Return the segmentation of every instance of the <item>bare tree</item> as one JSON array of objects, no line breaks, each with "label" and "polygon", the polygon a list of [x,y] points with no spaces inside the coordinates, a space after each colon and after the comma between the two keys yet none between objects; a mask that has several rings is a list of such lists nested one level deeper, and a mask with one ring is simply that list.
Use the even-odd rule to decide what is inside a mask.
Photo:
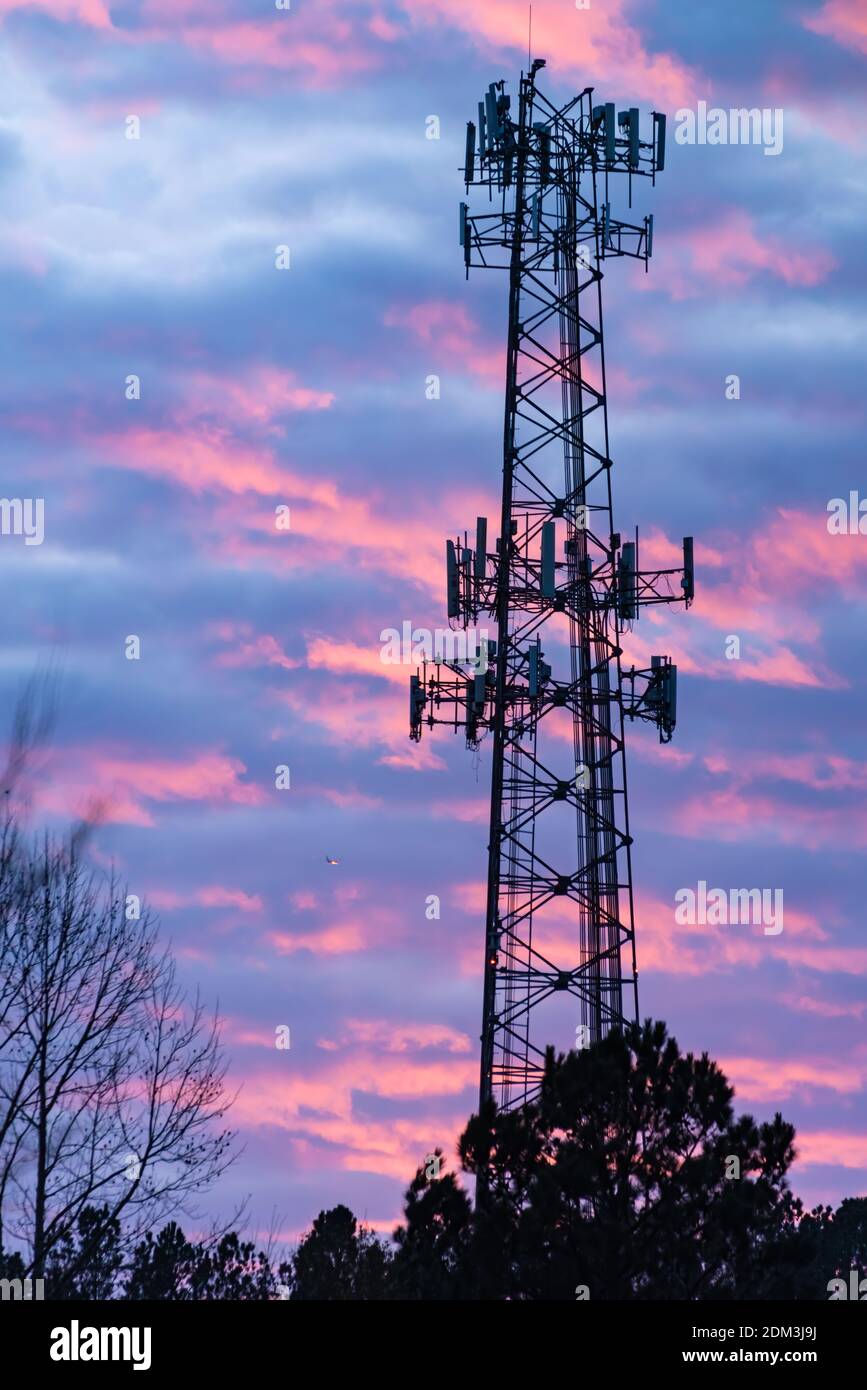
[{"label": "bare tree", "polygon": [[128,1240],[177,1211],[190,1213],[189,1198],[210,1186],[233,1158],[232,1134],[219,1124],[229,1104],[217,1019],[207,1017],[199,999],[188,1000],[178,983],[170,954],[160,948],[153,919],[120,891],[116,879],[103,880],[83,865],[75,848],[46,841],[30,855],[19,844],[11,866],[12,886],[2,885],[0,932],[0,1218],[6,1231],[28,1251],[28,1273],[40,1277],[48,1254],[86,1206],[105,1206],[108,1220],[123,1217]]},{"label": "bare tree", "polygon": [[[84,827],[75,827],[63,841],[47,837],[35,844],[24,836],[9,802],[0,829],[0,1249],[5,1235],[24,1249],[28,1275],[42,1277],[48,1257],[86,1208],[100,1208],[107,1223],[122,1218],[125,1240],[131,1245],[152,1225],[181,1212],[194,1217],[193,1197],[208,1188],[234,1158],[234,1135],[221,1123],[229,1104],[217,1016],[208,1017],[199,998],[189,999],[177,981],[173,958],[160,944],[154,919],[110,877],[95,872],[83,860]],[[26,761],[28,739],[42,724],[18,720],[10,767],[17,774]]]}]

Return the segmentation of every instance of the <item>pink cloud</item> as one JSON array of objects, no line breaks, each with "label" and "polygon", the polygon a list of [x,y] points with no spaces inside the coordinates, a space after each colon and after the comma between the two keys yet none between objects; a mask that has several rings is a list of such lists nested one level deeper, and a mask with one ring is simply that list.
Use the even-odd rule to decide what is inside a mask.
[{"label": "pink cloud", "polygon": [[683,801],[674,813],[672,823],[679,834],[689,837],[720,839],[727,842],[738,841],[786,844],[812,850],[839,844],[857,848],[867,844],[867,813],[862,809],[844,805],[832,807],[797,805],[780,798],[745,790],[743,785],[714,791],[707,791]]},{"label": "pink cloud", "polygon": [[241,890],[227,888],[217,885],[212,885],[184,894],[166,890],[152,890],[147,895],[147,901],[156,908],[164,910],[193,905],[212,907],[235,907],[245,913],[257,913],[262,911],[263,903],[259,894],[251,895]]},{"label": "pink cloud", "polygon": [[179,422],[194,420],[209,415],[243,424],[249,423],[270,426],[279,415],[289,412],[320,411],[328,409],[336,399],[334,393],[322,391],[300,385],[295,373],[264,365],[256,365],[249,368],[241,378],[202,372],[192,374],[185,383],[185,395],[176,415]]},{"label": "pink cloud", "polygon": [[[383,322],[389,327],[401,327],[407,329],[413,340],[431,348],[432,354],[442,355],[447,365],[483,378],[499,388],[505,380],[505,350],[497,343],[485,343],[465,304],[459,301],[426,301],[410,306],[393,306],[386,311]],[[432,361],[432,366],[440,365]]]},{"label": "pink cloud", "polygon": [[238,442],[226,428],[203,424],[191,431],[138,429],[93,440],[107,464],[160,478],[197,496],[203,493],[256,494],[290,506],[291,527],[277,530],[275,507],[241,506],[235,499],[227,508],[214,507],[207,519],[211,532],[205,542],[212,553],[215,544],[225,560],[256,565],[270,564],[278,569],[332,563],[348,569],[359,567],[410,579],[441,597],[445,551],[442,528],[423,518],[394,519],[383,512],[376,499],[349,495],[334,482],[302,475],[277,463],[269,447]]},{"label": "pink cloud", "polygon": [[[394,1099],[419,1099],[460,1093],[478,1081],[478,1062],[475,1056],[465,1059],[452,1058],[427,1061],[418,1057],[396,1057],[354,1047],[350,1053],[316,1074],[309,1074],[282,1084],[270,1074],[264,1078],[265,1090],[272,1089],[270,1104],[262,1094],[263,1105],[252,1109],[252,1117],[260,1123],[268,1123],[267,1117],[301,1105],[312,1105],[330,1112],[349,1101],[345,1089],[359,1089]],[[249,1078],[244,1085],[248,1112],[252,1082]]]},{"label": "pink cloud", "polygon": [[[326,920],[312,921],[306,915],[301,926],[296,929],[290,913],[288,922],[265,933],[263,939],[280,955],[291,955],[304,950],[320,956],[349,955],[395,943],[405,936],[407,928],[402,915],[394,904],[367,901],[367,892],[363,884],[339,878],[340,870],[324,869],[328,877],[329,904],[334,915]],[[289,896],[296,911],[317,912],[321,906],[315,895]]]},{"label": "pink cloud", "polygon": [[392,43],[403,36],[403,32],[399,27],[388,20],[381,14],[375,14],[370,20],[368,25],[370,32],[385,42]]},{"label": "pink cloud", "polygon": [[253,634],[250,624],[220,624],[215,627],[216,635],[223,640],[237,642],[232,650],[221,652],[214,658],[214,664],[221,668],[254,668],[273,665],[289,670],[299,667],[302,663],[287,656],[274,636],[269,634]]},{"label": "pink cloud", "polygon": [[241,761],[215,751],[198,754],[187,763],[156,759],[145,761],[108,755],[97,755],[93,764],[99,778],[118,784],[147,799],[159,801],[188,800],[199,801],[224,800],[241,805],[259,805],[266,799],[263,789],[255,785],[243,784],[238,779],[247,769]]},{"label": "pink cloud", "polygon": [[408,688],[409,675],[417,666],[384,662],[382,658],[384,647],[379,642],[366,646],[319,637],[308,639],[307,648],[307,665],[312,669],[319,669],[346,674],[350,672],[374,677]]},{"label": "pink cloud", "polygon": [[50,13],[54,19],[64,21],[76,21],[99,29],[109,29],[113,28],[109,10],[103,0],[0,0],[0,14],[7,14],[18,10],[39,9]]},{"label": "pink cloud", "polygon": [[64,749],[63,759],[50,780],[37,789],[37,801],[44,810],[66,817],[83,814],[98,821],[153,826],[155,821],[147,802],[195,801],[215,804],[260,805],[267,799],[264,788],[239,780],[247,769],[242,762],[216,750],[208,750],[184,760],[115,753],[96,748]]},{"label": "pink cloud", "polygon": [[[437,1145],[450,1155],[474,1101],[465,1094],[476,1089],[479,1065],[474,1055],[427,1059],[422,1052],[429,1045],[422,1039],[418,1047],[395,1053],[354,1040],[345,1047],[319,1049],[319,1066],[306,1065],[303,1072],[292,1070],[292,1050],[280,1054],[282,1076],[269,1066],[247,1074],[233,1112],[234,1120],[252,1128],[261,1125],[275,1126],[286,1132],[296,1166],[307,1169],[373,1172],[404,1182]],[[386,1120],[361,1119],[353,1111],[353,1092],[363,1091],[397,1101],[413,1101],[415,1113],[411,1119],[391,1116]],[[425,1101],[437,1102],[429,1115],[423,1111]],[[450,1114],[442,1102],[450,1098],[456,1102]]]},{"label": "pink cloud", "polygon": [[[425,768],[445,770],[446,765],[434,750],[434,743],[429,737],[420,743],[409,742],[408,703],[390,689],[384,692],[362,688],[350,678],[321,679],[317,684],[315,700],[302,690],[288,690],[275,693],[275,698],[288,707],[298,719],[320,730],[329,743],[352,748],[369,747],[385,749],[378,761],[386,765],[420,770]],[[407,692],[409,683],[408,670],[405,676]]]},{"label": "pink cloud", "polygon": [[739,285],[745,283],[756,271],[765,270],[792,285],[812,286],[821,282],[835,266],[834,258],[829,253],[816,249],[801,251],[779,238],[767,237],[763,240],[757,235],[752,218],[742,209],[728,209],[715,224],[705,226],[696,233],[690,244],[693,263],[697,270],[716,279],[721,285]]},{"label": "pink cloud", "polygon": [[242,1021],[225,1015],[221,1020],[222,1036],[225,1042],[241,1046],[251,1046],[273,1050],[275,1046],[276,1032],[249,1026]]},{"label": "pink cloud", "polygon": [[398,1023],[385,1019],[346,1019],[344,1033],[340,1042],[325,1040],[317,1044],[327,1050],[354,1045],[358,1043],[375,1044],[387,1053],[414,1051],[431,1047],[441,1047],[452,1053],[475,1052],[475,1046],[469,1036],[445,1025],[425,1023]]},{"label": "pink cloud", "polygon": [[860,975],[867,973],[867,948],[855,947],[835,947],[824,943],[819,946],[802,945],[795,943],[789,943],[780,952],[790,965],[803,967],[820,972]]},{"label": "pink cloud", "polygon": [[675,300],[711,291],[742,286],[760,274],[768,274],[790,285],[813,287],[825,280],[838,263],[831,253],[819,247],[794,247],[791,242],[772,235],[760,235],[750,214],[743,209],[731,207],[720,210],[712,220],[670,235],[654,258],[660,263],[652,282],[645,276],[635,278],[637,288],[666,288]]},{"label": "pink cloud", "polygon": [[[410,581],[443,604],[445,529],[437,519],[440,515],[472,516],[490,512],[490,499],[468,493],[432,499],[423,513],[396,515],[375,496],[364,497],[348,493],[335,482],[277,467],[270,450],[236,445],[230,438],[210,439],[174,467],[186,448],[185,436],[174,435],[152,440],[114,441],[112,464],[160,477],[198,493],[209,491],[218,494],[218,502],[198,526],[195,538],[212,554],[217,553],[224,562],[283,573],[288,569],[332,566],[347,572],[365,571]],[[257,493],[291,506],[291,529],[277,531],[274,506],[235,496],[225,502],[220,493]]]},{"label": "pink cloud", "polygon": [[629,746],[629,758],[635,757],[642,761],[666,764],[675,767],[684,767],[692,765],[695,760],[695,754],[682,749],[678,749],[671,744],[660,745],[657,738],[650,736],[637,725]]},{"label": "pink cloud", "polygon": [[112,466],[163,477],[196,493],[217,488],[233,493],[252,491],[271,496],[280,495],[293,481],[292,475],[277,465],[268,450],[236,442],[225,427],[201,426],[193,430],[161,430],[142,427],[126,431],[121,434],[98,437],[94,442],[101,449]]},{"label": "pink cloud", "polygon": [[[533,52],[545,58],[554,77],[580,80],[580,85],[610,86],[615,73],[618,89],[653,102],[659,110],[690,103],[697,92],[698,75],[673,54],[649,52],[638,29],[628,21],[624,0],[611,0],[584,9],[537,1],[533,9]],[[441,28],[443,21],[469,34],[484,55],[519,57],[526,62],[528,33],[527,8],[522,0],[500,0],[495,6],[484,0],[404,0],[405,8],[417,26]]]},{"label": "pink cloud", "polygon": [[[271,1059],[243,1069],[240,1095],[232,1114],[246,1128],[275,1127],[284,1132],[295,1168],[378,1173],[405,1183],[427,1154],[439,1146],[450,1156],[473,1103],[478,1071],[475,1041],[459,1030],[431,1020],[355,1016],[344,1021],[337,1036],[318,1038],[315,1051],[299,1068],[292,1050],[275,1052],[271,1030],[236,1019],[231,1020],[232,1038],[271,1053]],[[394,1113],[380,1120],[357,1115],[353,1098],[358,1092],[414,1103],[410,1118]]]},{"label": "pink cloud", "polygon": [[[829,670],[821,652],[822,625],[809,609],[816,593],[827,593],[829,586],[847,601],[858,602],[867,574],[867,550],[856,536],[828,534],[826,510],[809,513],[779,507],[747,535],[700,538],[696,546],[697,596],[687,620],[652,609],[623,641],[628,661],[644,667],[652,651],[668,650],[682,670],[711,679],[749,680],[787,687],[845,689],[848,677]],[[667,568],[679,564],[680,548],[659,532],[650,532],[641,542],[641,566]],[[724,654],[724,641],[731,633],[741,638],[741,658],[728,660]],[[767,565],[767,555],[774,555],[773,566]]]},{"label": "pink cloud", "polygon": [[[0,12],[37,7],[59,18],[111,31],[114,41],[132,45],[178,42],[198,53],[206,53],[235,75],[236,86],[252,85],[264,73],[295,73],[310,86],[330,87],[380,68],[407,30],[433,31],[439,39],[448,28],[467,34],[486,55],[526,55],[527,15],[522,0],[501,0],[494,10],[486,0],[433,0],[421,6],[417,0],[403,0],[396,15],[387,18],[380,10],[358,13],[327,0],[305,14],[273,12],[260,18],[235,18],[219,0],[149,0],[142,7],[142,27],[114,30],[105,0],[0,0]],[[534,45],[556,75],[593,83],[608,81],[613,71],[624,89],[665,109],[694,100],[700,78],[674,54],[650,52],[636,26],[628,22],[625,0],[614,0],[582,10],[536,1],[533,20]],[[701,79],[701,91],[708,91],[707,79]]]},{"label": "pink cloud", "polygon": [[294,72],[309,86],[332,86],[380,66],[379,44],[367,42],[369,33],[381,41],[387,37],[361,18],[347,17],[346,7],[324,0],[307,12],[266,11],[261,18],[237,19],[220,0],[147,0],[142,10],[146,27],[123,33],[126,43],[182,43],[196,53],[207,53],[236,74],[235,86],[255,85],[262,72]]},{"label": "pink cloud", "polygon": [[761,927],[678,923],[675,918],[675,904],[641,894],[636,899],[636,934],[639,970],[678,975],[696,976],[733,969],[755,969],[780,959],[792,969],[799,967],[820,973],[842,973],[858,975],[867,973],[867,948],[836,945],[830,931],[811,913],[785,905],[783,932],[777,936],[764,936]]},{"label": "pink cloud", "polygon": [[204,906],[215,907],[235,907],[244,912],[253,913],[262,911],[263,903],[260,895],[256,894],[251,895],[239,890],[229,889],[216,885],[198,890],[198,899]]},{"label": "pink cloud", "polygon": [[[140,427],[109,433],[81,429],[80,420],[53,423],[55,437],[73,427],[99,455],[101,465],[134,471],[186,490],[197,498],[210,493],[217,499],[206,514],[196,510],[196,537],[200,545],[229,563],[269,567],[277,571],[331,565],[354,571],[360,568],[412,581],[442,602],[444,535],[438,516],[496,515],[497,497],[465,487],[435,499],[427,510],[395,515],[394,506],[376,495],[351,495],[336,480],[300,471],[279,459],[270,436],[281,432],[276,419],[286,401],[322,409],[330,395],[292,386],[293,376],[258,368],[240,383],[200,374],[186,379],[186,393],[174,409],[172,423],[162,427]],[[277,507],[289,506],[291,525],[278,527]],[[239,426],[253,427],[254,439],[237,437]],[[28,429],[39,421],[18,421]]]},{"label": "pink cloud", "polygon": [[847,1003],[816,999],[806,995],[785,995],[779,1001],[795,1012],[807,1013],[826,1018],[842,1018],[849,1017],[861,1019],[867,1007],[867,1001]]},{"label": "pink cloud", "polygon": [[371,810],[379,808],[383,805],[382,799],[362,792],[356,788],[347,787],[340,789],[323,787],[317,791],[327,800],[341,809],[354,810]]},{"label": "pink cloud", "polygon": [[867,762],[861,762],[837,754],[807,753],[754,755],[743,768],[736,762],[733,766],[725,757],[717,756],[714,772],[729,772],[738,777],[745,777],[751,780],[770,778],[793,782],[820,791],[837,791],[846,789],[867,790]]},{"label": "pink cloud", "polygon": [[800,18],[803,25],[814,32],[834,39],[837,43],[867,54],[867,12],[863,0],[827,0],[818,14],[805,14]]},{"label": "pink cloud", "polygon": [[717,1058],[722,1069],[735,1087],[736,1094],[740,1100],[770,1102],[783,1101],[794,1095],[808,1099],[814,1090],[830,1090],[843,1095],[851,1095],[861,1090],[865,1077],[865,1066],[830,1061],[775,1057],[763,1058],[735,1056]]},{"label": "pink cloud", "polygon": [[833,684],[841,684],[828,673],[821,673],[815,670],[790,650],[782,648],[775,652],[748,657],[731,663],[733,677],[739,680],[751,680],[779,686],[826,688]]},{"label": "pink cloud", "polygon": [[209,50],[225,65],[301,72],[312,86],[329,86],[377,67],[380,61],[373,53],[363,48],[352,26],[339,18],[332,7],[322,37],[303,38],[283,19],[281,28],[270,19],[221,24],[207,23],[191,28],[182,28],[180,35],[183,42],[199,50]]},{"label": "pink cloud", "polygon": [[472,823],[485,824],[489,821],[490,811],[489,801],[485,798],[477,799],[458,799],[432,802],[430,809],[431,814],[437,818],[453,820],[462,823]]},{"label": "pink cloud", "polygon": [[314,707],[301,692],[285,691],[281,698],[295,713],[321,729],[335,742],[363,746],[381,743],[398,746],[408,739],[408,715],[394,695],[368,691],[350,680],[337,681],[323,680],[319,685],[320,698]]},{"label": "pink cloud", "polygon": [[[679,923],[675,917],[676,903],[643,894],[636,895],[635,920],[639,971],[694,977],[720,972],[757,969],[779,959],[793,969],[798,967],[821,973],[843,973],[859,975],[867,973],[867,948],[834,945],[834,938],[813,913],[786,905],[782,935],[766,937],[758,925],[731,926]],[[534,920],[534,945],[555,962],[574,960],[577,949],[577,921],[575,905],[563,898],[549,902]],[[486,884],[480,880],[453,884],[448,901],[469,916],[483,921],[486,903]],[[460,951],[458,964],[463,976],[478,975],[480,940],[468,940]]]},{"label": "pink cloud", "polygon": [[453,884],[450,893],[450,898],[460,910],[469,914],[484,913],[486,909],[487,891],[486,885],[483,881],[479,880]]},{"label": "pink cloud", "polygon": [[[302,1119],[293,1126],[290,1142],[294,1166],[303,1171],[319,1174],[323,1169],[360,1173],[373,1173],[404,1184],[431,1149],[430,1135],[449,1136],[448,1147],[453,1150],[462,1125],[460,1117],[456,1116],[451,1121],[440,1118],[435,1120],[393,1121],[389,1124],[373,1121],[333,1119],[319,1119],[315,1124]],[[379,1229],[389,1234],[398,1223],[401,1213],[396,1199],[395,1210],[391,1221],[379,1223]]]},{"label": "pink cloud", "polygon": [[316,955],[337,955],[350,954],[367,949],[367,942],[363,926],[359,923],[349,922],[302,933],[268,932],[266,939],[282,955],[292,954],[306,949]]},{"label": "pink cloud", "polygon": [[293,488],[319,499],[332,495],[320,484],[308,492],[308,483],[276,462],[269,443],[250,443],[236,439],[237,428],[258,427],[265,437],[286,432],[275,422],[286,412],[327,410],[334,400],[334,394],[299,385],[295,374],[266,365],[253,365],[242,377],[196,372],[182,379],[183,395],[174,407],[171,425],[160,429],[140,428],[113,435],[95,435],[93,442],[115,466],[169,478],[197,493],[217,488],[235,494],[250,491],[273,497]]},{"label": "pink cloud", "polygon": [[798,1163],[804,1166],[837,1165],[847,1168],[864,1169],[867,1165],[867,1135],[841,1131],[809,1131],[799,1130],[796,1141]]},{"label": "pink cloud", "polygon": [[[774,574],[770,581],[776,594],[811,591],[815,581],[823,578],[857,597],[867,572],[867,557],[862,537],[830,534],[827,527],[828,515],[826,510],[816,513],[807,513],[781,507],[771,520],[764,542],[774,557]],[[753,536],[751,543],[758,555],[762,542],[760,532]]]}]

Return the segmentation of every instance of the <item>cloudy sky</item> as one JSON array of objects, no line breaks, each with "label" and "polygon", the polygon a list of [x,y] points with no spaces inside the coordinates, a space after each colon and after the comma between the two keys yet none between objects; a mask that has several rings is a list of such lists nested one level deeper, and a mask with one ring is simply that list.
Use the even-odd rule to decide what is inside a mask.
[{"label": "cloudy sky", "polygon": [[[0,292],[5,497],[45,499],[45,543],[0,536],[3,595],[2,696],[7,711],[28,672],[52,657],[64,671],[61,723],[36,793],[40,817],[68,818],[99,793],[108,806],[94,851],[157,909],[186,981],[222,1010],[245,1154],[209,1200],[218,1212],[250,1193],[253,1222],[294,1235],[337,1200],[388,1231],[414,1168],[437,1143],[448,1149],[476,1103],[489,748],[475,762],[449,734],[407,742],[407,668],[380,661],[383,628],[444,625],[443,540],[496,508],[501,460],[505,279],[486,273],[465,281],[456,228],[465,123],[490,80],[515,84],[528,50],[525,0],[293,0],[285,11],[267,0],[0,0]],[[699,105],[782,110],[783,147],[669,144],[667,168],[653,193],[654,262],[608,265],[604,288],[616,520],[659,548],[695,534],[699,594],[692,610],[641,621],[641,637],[680,665],[679,728],[670,748],[636,728],[628,751],[642,1014],[665,1018],[683,1046],[715,1055],[736,1084],[738,1105],[766,1118],[779,1108],[800,1133],[794,1187],[811,1203],[859,1193],[867,1160],[865,595],[867,536],[828,533],[828,500],[867,487],[864,461],[865,0],[692,1],[534,0],[532,41],[554,99],[593,85],[602,100],[674,113]],[[785,929],[679,925],[674,894],[697,883],[784,891]],[[440,921],[424,916],[429,894],[442,898]],[[275,788],[276,766],[291,768],[291,788]],[[291,1028],[291,1049],[274,1048],[278,1026]],[[292,525],[278,530],[274,509],[289,506]]]}]

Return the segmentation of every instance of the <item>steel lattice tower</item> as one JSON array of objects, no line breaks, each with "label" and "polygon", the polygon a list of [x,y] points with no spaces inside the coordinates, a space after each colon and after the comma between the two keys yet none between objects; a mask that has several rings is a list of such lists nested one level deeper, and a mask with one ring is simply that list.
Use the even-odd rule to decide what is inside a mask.
[{"label": "steel lattice tower", "polygon": [[682,568],[643,572],[638,565],[638,538],[623,543],[613,528],[601,290],[603,261],[627,255],[647,262],[652,250],[653,216],[636,226],[612,216],[608,190],[616,175],[626,177],[631,207],[632,180],[655,175],[664,167],[665,117],[653,112],[652,140],[640,140],[638,110],[594,104],[591,88],[558,109],[536,88],[537,59],[521,79],[516,116],[501,83],[492,84],[467,132],[465,184],[487,189],[491,210],[474,215],[461,203],[460,238],[467,266],[509,270],[509,298],[502,503],[499,538],[489,552],[486,517],[477,520],[474,546],[465,538],[447,542],[448,613],[462,628],[495,626],[496,641],[483,640],[467,660],[437,661],[410,679],[410,734],[441,722],[464,732],[472,748],[489,732],[493,743],[479,1102],[493,1097],[502,1109],[521,1105],[538,1093],[547,1045],[567,1030],[578,1047],[637,1017],[637,981],[624,728],[626,718],[652,720],[668,742],[675,726],[676,668],[667,657],[653,657],[648,671],[623,667],[620,637],[643,605],[693,600],[692,538],[685,538]]}]

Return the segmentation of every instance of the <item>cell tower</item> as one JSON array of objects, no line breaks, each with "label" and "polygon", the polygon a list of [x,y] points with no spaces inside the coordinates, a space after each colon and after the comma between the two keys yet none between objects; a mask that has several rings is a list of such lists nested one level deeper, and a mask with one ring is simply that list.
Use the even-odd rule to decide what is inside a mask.
[{"label": "cell tower", "polygon": [[487,518],[477,519],[475,537],[446,542],[448,615],[464,628],[495,626],[496,640],[481,639],[468,661],[435,660],[410,679],[410,737],[418,740],[424,725],[448,724],[474,749],[488,732],[493,744],[481,1048],[480,1103],[491,1097],[505,1110],[526,1103],[538,1093],[547,1045],[568,1033],[571,1046],[584,1046],[637,1017],[637,974],[624,740],[625,719],[649,720],[669,742],[676,722],[676,668],[667,656],[652,656],[650,669],[624,668],[620,639],[644,605],[693,601],[693,539],[684,539],[682,568],[647,571],[639,567],[638,536],[624,542],[613,527],[601,294],[603,261],[626,255],[647,263],[652,251],[653,217],[636,226],[612,215],[608,189],[614,175],[626,176],[630,208],[633,179],[654,176],[664,168],[665,116],[654,112],[651,141],[640,139],[638,110],[594,103],[591,87],[558,109],[536,87],[539,59],[520,83],[516,118],[502,81],[490,85],[475,122],[467,123],[465,185],[487,189],[491,210],[471,216],[467,203],[460,205],[460,238],[466,267],[508,269],[509,289],[502,507],[499,536],[489,551]]}]

